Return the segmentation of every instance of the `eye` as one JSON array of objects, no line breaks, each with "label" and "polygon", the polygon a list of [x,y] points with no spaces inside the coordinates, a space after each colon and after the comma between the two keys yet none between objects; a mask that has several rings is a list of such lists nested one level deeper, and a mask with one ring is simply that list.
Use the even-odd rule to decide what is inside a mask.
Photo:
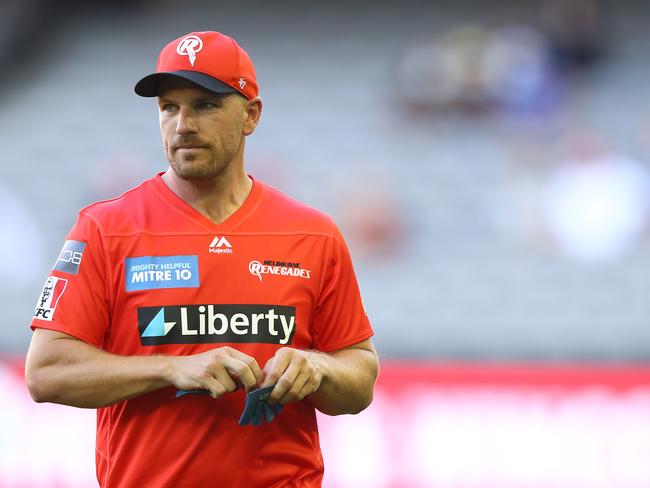
[{"label": "eye", "polygon": [[202,102],[197,105],[198,110],[199,109],[204,110],[210,110],[214,108],[217,108],[217,105],[215,103],[209,102]]},{"label": "eye", "polygon": [[171,112],[176,110],[177,108],[177,106],[173,104],[169,103],[165,103],[167,104],[162,104],[160,108],[162,112]]}]

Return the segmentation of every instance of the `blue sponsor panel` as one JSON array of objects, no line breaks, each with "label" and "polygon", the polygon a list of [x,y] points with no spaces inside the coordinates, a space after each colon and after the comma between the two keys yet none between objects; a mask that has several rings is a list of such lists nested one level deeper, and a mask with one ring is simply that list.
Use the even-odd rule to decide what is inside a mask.
[{"label": "blue sponsor panel", "polygon": [[169,288],[199,288],[199,276],[198,255],[180,255],[178,256],[144,256],[125,259],[125,273],[126,291],[134,291]]}]

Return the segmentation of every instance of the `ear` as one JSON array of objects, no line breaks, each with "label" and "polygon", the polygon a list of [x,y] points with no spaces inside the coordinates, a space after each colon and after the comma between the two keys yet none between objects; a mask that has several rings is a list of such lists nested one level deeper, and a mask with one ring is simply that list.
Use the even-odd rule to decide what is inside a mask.
[{"label": "ear", "polygon": [[260,119],[261,114],[262,110],[262,101],[260,97],[256,97],[251,99],[246,102],[245,111],[245,116],[246,118],[242,129],[242,133],[245,137],[253,133]]}]

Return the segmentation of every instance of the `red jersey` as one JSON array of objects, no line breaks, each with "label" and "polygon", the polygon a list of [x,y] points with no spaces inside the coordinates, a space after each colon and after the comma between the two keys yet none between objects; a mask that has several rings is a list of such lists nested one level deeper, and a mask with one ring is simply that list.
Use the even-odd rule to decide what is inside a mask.
[{"label": "red jersey", "polygon": [[[122,355],[189,355],[227,345],[254,357],[261,367],[282,346],[331,352],[367,339],[373,334],[362,304],[350,257],[340,232],[329,217],[256,180],[245,203],[223,223],[215,224],[172,192],[158,175],[118,198],[93,204],[81,211],[37,303],[32,326],[64,332],[111,353]],[[174,387],[151,392],[98,410],[96,453],[98,483],[104,488],[151,487],[320,487],[323,467],[314,408],[306,401],[289,403],[273,421],[258,427],[237,424],[245,403],[244,391],[228,393],[216,400],[208,396],[187,395],[176,399]]]}]

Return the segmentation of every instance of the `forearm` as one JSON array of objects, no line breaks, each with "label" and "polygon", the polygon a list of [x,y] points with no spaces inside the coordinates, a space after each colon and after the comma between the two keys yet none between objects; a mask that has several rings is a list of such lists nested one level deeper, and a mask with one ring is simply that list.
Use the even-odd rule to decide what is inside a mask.
[{"label": "forearm", "polygon": [[323,375],[322,381],[317,391],[307,397],[312,404],[320,411],[328,415],[355,414],[360,412],[370,405],[373,397],[373,391],[378,372],[378,363],[375,351],[360,349],[345,349],[332,354],[315,352],[313,357]]},{"label": "forearm", "polygon": [[162,356],[138,356],[128,357],[109,354],[83,342],[62,338],[48,344],[47,353],[42,355],[37,362],[27,359],[26,378],[30,392],[36,402],[50,402],[86,408],[99,408],[170,385],[168,378],[169,358]]}]

